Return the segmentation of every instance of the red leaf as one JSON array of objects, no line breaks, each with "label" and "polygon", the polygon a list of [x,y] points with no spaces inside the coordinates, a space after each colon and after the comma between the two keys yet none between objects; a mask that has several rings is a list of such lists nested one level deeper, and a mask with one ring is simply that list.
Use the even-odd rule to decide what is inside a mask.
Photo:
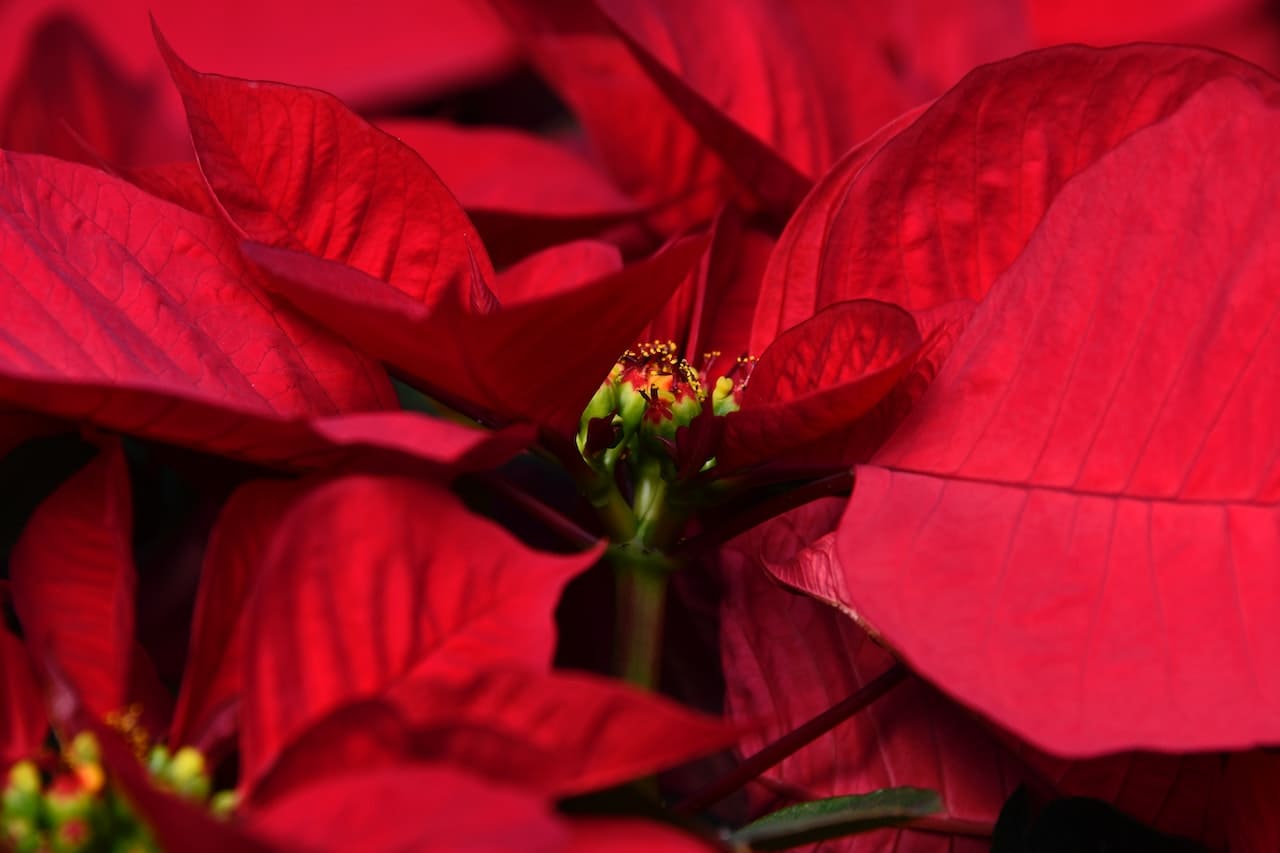
[{"label": "red leaf", "polygon": [[76,18],[56,13],[48,17],[30,34],[24,66],[17,74],[6,96],[0,123],[0,147],[12,150],[42,153],[98,165],[99,159],[118,167],[175,159],[186,153],[182,144],[180,115],[172,107],[155,80],[129,80]]},{"label": "red leaf", "polygon": [[1228,817],[1228,836],[1231,850],[1243,853],[1268,853],[1280,846],[1280,815],[1275,811],[1272,794],[1280,783],[1280,756],[1273,752],[1255,751],[1231,755],[1227,760],[1223,796]]},{"label": "red leaf", "polygon": [[435,394],[503,417],[529,420],[568,432],[576,427],[583,408],[618,356],[633,342],[652,312],[662,305],[704,249],[704,240],[684,240],[647,261],[630,265],[618,273],[571,290],[553,291],[542,298],[526,300],[485,314],[469,313],[461,305],[442,303],[432,311],[357,270],[300,253],[245,243],[244,254],[272,274],[273,285],[304,312],[411,376]]},{"label": "red leaf", "polygon": [[532,300],[575,289],[592,281],[612,275],[624,267],[618,248],[608,243],[586,240],[558,245],[528,257],[507,269],[495,278],[493,290],[501,305],[509,305]]},{"label": "red leaf", "polygon": [[297,0],[274,0],[270,3],[230,0],[213,9],[183,0],[114,0],[108,4],[92,0],[37,0],[0,4],[0,81],[10,82],[32,33],[52,6],[73,16],[104,43],[108,53],[127,66],[124,70],[136,78],[164,78],[163,64],[155,50],[147,14],[153,14],[177,43],[189,45],[192,62],[250,79],[285,80],[330,91],[362,108],[383,107],[406,102],[417,103],[510,69],[516,59],[510,37],[499,19],[482,4],[464,0],[433,0],[428,4],[407,6],[398,0],[374,0],[356,7],[345,4],[318,4]]},{"label": "red leaf", "polygon": [[564,850],[568,853],[711,853],[722,848],[662,824],[634,819],[614,819],[592,818],[575,820],[569,826],[571,838]]},{"label": "red leaf", "polygon": [[495,436],[402,412],[332,417],[339,413],[394,406],[394,395],[380,368],[273,301],[258,288],[257,278],[216,223],[153,198],[120,181],[84,167],[35,156],[5,155],[1,156],[0,237],[5,272],[0,272],[0,314],[10,319],[8,341],[0,347],[0,397],[20,407],[248,459],[312,468],[356,455],[402,458],[405,453],[449,468],[514,450],[528,435]]},{"label": "red leaf", "polygon": [[322,92],[274,83],[255,82],[196,72],[180,60],[157,31],[155,36],[185,103],[197,156],[209,186],[231,222],[248,238],[276,247],[301,250],[345,264],[387,282],[419,302],[434,304],[450,280],[469,272],[472,253],[476,253],[484,276],[493,272],[474,236],[474,228],[454,198],[416,152],[349,111],[337,98]]},{"label": "red leaf", "polygon": [[25,640],[36,661],[51,660],[82,695],[89,710],[99,717],[125,706],[133,648],[135,570],[132,552],[132,507],[125,459],[118,443],[113,442],[40,505],[26,525],[10,559],[13,602],[23,627]]},{"label": "red leaf", "polygon": [[0,767],[8,767],[12,762],[34,756],[41,749],[48,727],[43,697],[31,665],[29,654],[22,642],[5,628],[0,625]]},{"label": "red leaf", "polygon": [[591,0],[557,0],[543,3],[526,0],[491,0],[525,48],[533,64],[569,104],[623,190],[645,206],[668,205],[656,221],[668,233],[709,217],[725,198],[740,193],[718,157],[701,142],[698,135],[649,78]]},{"label": "red leaf", "polygon": [[262,558],[267,551],[276,528],[294,498],[301,494],[305,486],[293,482],[257,481],[237,489],[223,509],[206,548],[197,595],[184,677],[167,739],[172,746],[196,744],[207,756],[219,742],[235,733],[218,728],[219,720],[239,703],[244,662],[244,616]]},{"label": "red leaf", "polygon": [[767,459],[848,426],[877,405],[909,371],[922,343],[913,317],[898,307],[869,299],[836,304],[781,335],[761,356],[743,393],[742,410],[726,418],[721,456],[727,466],[738,467]]},{"label": "red leaf", "polygon": [[556,639],[551,615],[563,584],[599,557],[599,549],[570,557],[557,557],[528,550],[491,523],[471,515],[451,495],[425,483],[396,478],[351,477],[318,488],[292,506],[277,530],[247,616],[245,690],[242,707],[242,784],[251,787],[281,749],[311,723],[344,702],[382,694],[410,673],[467,671],[499,663],[548,666]]},{"label": "red leaf", "polygon": [[1280,119],[1248,87],[1225,81],[1208,88],[1159,125],[1133,137],[1065,188],[1025,252],[980,305],[930,390],[870,467],[863,467],[839,534],[839,569],[803,580],[863,616],[927,678],[1037,744],[1070,756],[1137,747],[1189,750],[1247,746],[1280,738],[1280,639],[1265,627],[1280,617],[1277,581],[1274,372],[1280,340],[1270,320],[1280,307],[1270,283],[1279,185],[1264,168]]},{"label": "red leaf", "polygon": [[324,774],[343,773],[352,766],[387,766],[403,761],[444,762],[503,784],[513,785],[548,796],[565,796],[599,789],[641,777],[722,748],[738,739],[739,729],[618,682],[583,674],[542,672],[523,668],[500,667],[442,677],[411,677],[393,686],[381,700],[344,705],[294,740],[250,795],[259,805]]},{"label": "red leaf", "polygon": [[369,851],[373,853],[426,850],[460,850],[501,853],[513,850],[559,851],[567,844],[567,829],[548,804],[525,793],[494,785],[459,770],[413,765],[355,770],[342,776],[326,778],[293,791],[252,816],[250,828],[293,849]]},{"label": "red leaf", "polygon": [[756,324],[766,339],[812,315],[819,307],[851,298],[878,298],[915,311],[964,298],[980,299],[1021,250],[1064,183],[1136,132],[1175,115],[1195,93],[1236,82],[1264,94],[1271,102],[1280,97],[1275,80],[1254,68],[1217,54],[1183,48],[1143,45],[1102,51],[1070,46],[1032,54],[978,69],[890,140],[876,139],[855,150],[820,181],[782,235],[766,276],[765,293],[786,294],[772,311],[763,311]]},{"label": "red leaf", "polygon": [[[706,353],[719,352],[725,360],[717,363],[731,365],[738,356],[748,354],[751,325],[763,273],[774,244],[773,239],[741,211],[731,206],[721,211],[711,225],[711,242],[703,261],[685,280],[659,312],[655,314],[639,340],[673,340],[682,346],[686,357],[701,370]],[[707,365],[709,377],[719,376],[711,365]]]},{"label": "red leaf", "polygon": [[420,154],[468,211],[482,210],[492,213],[521,214],[532,217],[611,216],[637,213],[637,206],[586,158],[551,140],[511,128],[462,126],[435,120],[394,119],[377,122],[381,128]]},{"label": "red leaf", "polygon": [[[754,792],[758,807],[768,808],[779,795],[829,796],[895,785],[916,785],[939,790],[949,813],[927,833],[889,830],[849,840],[840,850],[888,850],[895,841],[916,851],[987,850],[990,842],[966,835],[989,832],[1007,795],[1021,782],[1043,797],[1088,796],[1104,799],[1133,816],[1166,831],[1213,843],[1221,841],[1222,816],[1216,790],[1222,778],[1219,757],[1128,754],[1075,763],[1042,755],[985,726],[919,679],[911,678],[867,709],[772,769]],[[849,619],[833,608],[779,586],[817,573],[834,559],[834,541],[829,532],[839,521],[842,501],[829,500],[780,516],[730,544],[725,555],[726,596],[721,622],[723,660],[729,686],[728,709],[732,718],[772,721],[758,737],[743,738],[743,750],[748,753],[801,724],[862,687],[892,664],[893,658]]]}]

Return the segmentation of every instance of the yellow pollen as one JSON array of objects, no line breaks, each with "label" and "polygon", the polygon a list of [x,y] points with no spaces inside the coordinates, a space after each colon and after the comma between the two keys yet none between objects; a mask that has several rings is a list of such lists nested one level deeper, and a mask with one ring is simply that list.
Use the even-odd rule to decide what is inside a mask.
[{"label": "yellow pollen", "polygon": [[129,744],[135,754],[139,759],[144,761],[150,747],[150,740],[149,733],[141,724],[142,708],[140,704],[134,703],[123,709],[110,712],[105,716],[104,721],[107,725],[121,734]]}]

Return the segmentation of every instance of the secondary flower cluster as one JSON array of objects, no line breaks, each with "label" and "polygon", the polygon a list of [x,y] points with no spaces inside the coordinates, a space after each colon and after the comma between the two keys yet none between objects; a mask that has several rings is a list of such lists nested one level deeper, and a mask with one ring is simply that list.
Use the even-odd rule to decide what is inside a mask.
[{"label": "secondary flower cluster", "polygon": [[1037,3],[545,0],[365,4],[359,15],[278,0],[223,39],[206,37],[227,21],[184,3],[69,4],[47,17],[0,5],[0,39],[13,39],[0,116],[0,672],[0,847],[18,851],[659,850],[1024,850],[1052,843],[1274,851],[1280,844],[1270,793],[1279,779],[1280,682],[1278,359],[1280,80],[1229,53],[1178,44],[1043,47],[1061,41],[1121,42],[1145,36],[1208,43],[1276,68],[1263,4],[1228,3],[1199,17],[1152,6],[1138,24]]}]

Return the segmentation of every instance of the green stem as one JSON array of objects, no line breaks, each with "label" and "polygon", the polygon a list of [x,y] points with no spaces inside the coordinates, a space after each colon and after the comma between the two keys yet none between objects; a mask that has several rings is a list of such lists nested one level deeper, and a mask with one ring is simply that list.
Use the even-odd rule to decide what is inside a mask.
[{"label": "green stem", "polygon": [[643,689],[652,690],[657,688],[662,640],[668,572],[643,555],[638,559],[626,556],[627,549],[620,549],[614,558],[617,595],[616,669],[621,678]]}]

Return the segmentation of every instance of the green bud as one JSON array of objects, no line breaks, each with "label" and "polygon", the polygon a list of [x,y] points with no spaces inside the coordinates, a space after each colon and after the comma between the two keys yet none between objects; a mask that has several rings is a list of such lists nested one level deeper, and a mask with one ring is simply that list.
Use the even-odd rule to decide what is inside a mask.
[{"label": "green bud", "polygon": [[21,761],[12,766],[8,774],[8,784],[0,800],[0,811],[6,822],[10,820],[36,822],[40,812],[42,799],[41,788],[42,784],[40,774],[34,763],[27,761]]},{"label": "green bud", "polygon": [[8,845],[5,849],[11,848],[17,853],[32,853],[44,849],[44,840],[34,817],[12,816],[6,815],[3,824],[3,830],[0,834],[0,846]]},{"label": "green bud", "polygon": [[734,381],[725,375],[716,380],[712,395],[712,403],[713,411],[716,416],[722,416],[739,410],[740,406],[736,398]]},{"label": "green bud", "polygon": [[73,767],[84,765],[95,765],[101,763],[101,752],[96,738],[91,732],[83,731],[74,737],[66,750],[66,758],[69,764]]},{"label": "green bud", "polygon": [[210,782],[206,772],[205,760],[201,753],[193,747],[184,746],[175,753],[162,776],[175,792],[187,799],[201,801],[208,797],[210,789]]},{"label": "green bud", "polygon": [[152,776],[163,779],[171,757],[169,750],[163,745],[157,743],[149,752],[147,758],[147,769]]},{"label": "green bud", "polygon": [[210,801],[209,810],[214,816],[220,819],[227,819],[231,817],[239,805],[239,794],[233,790],[223,790],[215,793]]}]

